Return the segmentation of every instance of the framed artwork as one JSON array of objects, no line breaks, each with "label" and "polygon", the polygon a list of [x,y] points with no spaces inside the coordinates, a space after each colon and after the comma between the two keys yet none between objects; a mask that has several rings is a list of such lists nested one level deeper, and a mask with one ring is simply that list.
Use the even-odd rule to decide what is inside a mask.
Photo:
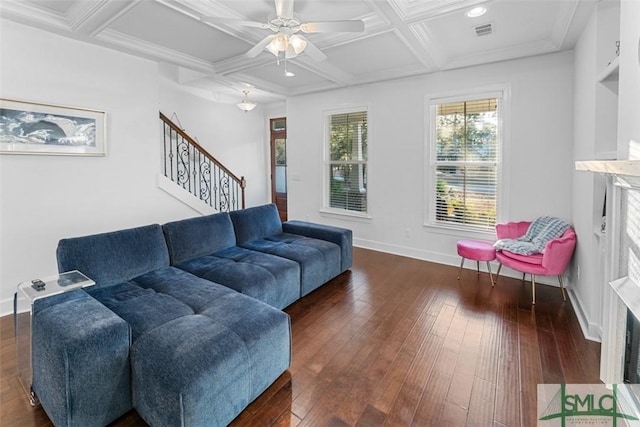
[{"label": "framed artwork", "polygon": [[25,154],[106,156],[106,113],[101,111],[29,102],[0,98],[0,154]]}]

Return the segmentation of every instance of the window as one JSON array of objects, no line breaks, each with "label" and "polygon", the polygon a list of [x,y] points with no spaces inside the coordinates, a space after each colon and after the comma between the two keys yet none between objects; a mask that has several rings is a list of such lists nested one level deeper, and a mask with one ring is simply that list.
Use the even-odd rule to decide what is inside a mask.
[{"label": "window", "polygon": [[501,93],[485,95],[478,98],[432,99],[430,105],[430,113],[431,133],[430,137],[431,167],[429,214],[428,221],[430,225],[455,227],[479,231],[493,231],[496,222],[498,207],[499,178],[501,174],[501,153],[502,125],[501,114],[503,97]]},{"label": "window", "polygon": [[328,188],[326,194],[325,207],[334,210],[340,210],[361,213],[367,213],[367,147],[368,143],[367,120],[367,111],[360,110],[327,115],[327,142],[325,164],[326,181]]}]

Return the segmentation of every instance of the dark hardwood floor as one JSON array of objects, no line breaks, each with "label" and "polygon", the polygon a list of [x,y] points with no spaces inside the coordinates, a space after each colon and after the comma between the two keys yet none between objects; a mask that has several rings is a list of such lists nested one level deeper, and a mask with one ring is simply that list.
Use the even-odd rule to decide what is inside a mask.
[{"label": "dark hardwood floor", "polygon": [[[530,305],[530,283],[503,277],[493,289],[486,274],[464,269],[460,282],[457,278],[457,268],[356,248],[352,269],[286,309],[292,320],[293,358],[291,367],[231,424],[235,426],[520,426],[536,426],[536,385],[540,383],[599,383],[599,344],[584,340],[570,302],[563,303],[558,288],[538,285],[536,307]],[[51,426],[42,408],[31,408],[18,382],[12,318],[7,316],[0,319],[0,426]],[[114,426],[146,426],[133,410],[117,421]]]}]

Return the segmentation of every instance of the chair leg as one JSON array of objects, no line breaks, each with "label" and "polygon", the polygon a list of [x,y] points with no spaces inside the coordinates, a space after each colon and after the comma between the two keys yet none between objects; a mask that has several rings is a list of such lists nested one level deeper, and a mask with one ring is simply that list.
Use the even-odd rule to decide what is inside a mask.
[{"label": "chair leg", "polygon": [[503,264],[499,263],[499,266],[496,274],[495,283],[497,283],[499,275],[501,270],[502,265]]},{"label": "chair leg", "polygon": [[566,301],[566,296],[565,289],[563,285],[562,275],[558,275],[558,278],[560,286],[563,299],[563,301],[567,302]]},{"label": "chair leg", "polygon": [[[489,261],[487,261],[487,266],[493,288],[495,285],[495,283],[493,278],[491,269]],[[496,279],[497,281],[497,278]]]},{"label": "chair leg", "polygon": [[461,262],[458,275],[457,279],[460,280],[461,275],[463,266],[465,259],[463,256]]},{"label": "chair leg", "polygon": [[479,262],[480,261],[476,260],[477,266],[477,274],[479,277]]},{"label": "chair leg", "polygon": [[524,284],[526,280],[525,281],[526,277],[526,273],[523,273],[522,280],[523,284]]},{"label": "chair leg", "polygon": [[536,301],[536,297],[535,286],[536,286],[535,281],[535,275],[533,274],[531,274],[532,290],[532,305],[535,305]]}]

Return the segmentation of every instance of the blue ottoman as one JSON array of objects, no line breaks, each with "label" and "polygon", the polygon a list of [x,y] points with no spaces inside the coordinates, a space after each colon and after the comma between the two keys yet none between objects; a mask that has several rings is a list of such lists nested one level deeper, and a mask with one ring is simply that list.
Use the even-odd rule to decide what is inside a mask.
[{"label": "blue ottoman", "polygon": [[[156,328],[142,336],[134,343],[131,350],[133,403],[140,416],[152,426],[224,426],[228,424],[284,372],[290,364],[290,322],[287,314],[259,301],[238,293],[230,293],[212,302],[209,307],[197,314],[179,317]],[[220,316],[222,306],[226,315]]]}]

